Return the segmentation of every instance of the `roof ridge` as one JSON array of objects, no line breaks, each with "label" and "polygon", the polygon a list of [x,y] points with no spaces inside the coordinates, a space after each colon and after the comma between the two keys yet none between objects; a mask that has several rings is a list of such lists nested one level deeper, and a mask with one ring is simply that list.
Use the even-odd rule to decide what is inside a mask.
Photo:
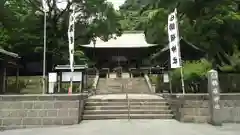
[{"label": "roof ridge", "polygon": [[133,34],[138,34],[136,33],[141,34],[145,32],[143,31],[123,31],[123,34],[128,34],[126,33]]}]

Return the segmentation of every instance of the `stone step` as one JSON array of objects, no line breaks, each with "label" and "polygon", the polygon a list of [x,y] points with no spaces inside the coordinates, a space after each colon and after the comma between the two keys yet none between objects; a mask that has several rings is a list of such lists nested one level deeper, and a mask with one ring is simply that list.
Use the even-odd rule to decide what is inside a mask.
[{"label": "stone step", "polygon": [[[126,91],[123,92],[122,90],[114,91],[110,90],[108,91],[104,91],[100,90],[96,92],[99,94],[119,94],[126,93]],[[136,91],[127,91],[127,93],[132,94],[147,94],[151,93],[148,91],[143,92],[141,91],[142,92]]]},{"label": "stone step", "polygon": [[106,87],[112,87],[115,88],[113,87],[119,88],[123,87],[119,84],[115,84],[109,83],[111,84],[106,84]]},{"label": "stone step", "polygon": [[[119,106],[126,105],[129,103],[125,102],[86,102],[86,106]],[[150,106],[148,105],[156,106],[154,105],[165,106],[169,104],[166,102],[130,102],[130,105],[145,105]]]},{"label": "stone step", "polygon": [[[85,110],[84,113],[84,115],[93,114],[97,115],[98,114],[128,114],[129,112],[128,110]],[[171,114],[171,110],[130,110],[130,115],[131,114]]]},{"label": "stone step", "polygon": [[94,98],[96,99],[92,98],[92,99],[90,98],[86,100],[88,101],[86,102],[128,102],[126,101],[133,102],[144,102],[142,103],[150,102],[163,103],[167,103],[166,99],[137,99],[135,98],[136,99],[129,98],[127,101],[126,97],[124,100],[124,98],[118,99],[98,99]]},{"label": "stone step", "polygon": [[[83,115],[83,119],[86,120],[93,120],[108,119],[128,119],[128,114],[103,114],[99,115],[100,114],[96,115]],[[173,117],[173,115],[171,114],[130,114],[130,119],[172,119]]]},{"label": "stone step", "polygon": [[[99,110],[97,109],[102,110],[121,110],[128,109],[128,106],[126,105],[124,106],[86,106],[85,109],[88,110]],[[142,105],[144,106],[138,105],[130,105],[130,109],[134,109],[149,110],[168,110],[171,108],[168,106],[157,106],[159,105],[154,106],[150,105],[152,106]]]},{"label": "stone step", "polygon": [[188,115],[184,115],[182,119],[182,122],[188,122],[201,123],[205,123],[209,122],[205,120],[208,120],[210,119],[210,116],[202,116]]}]

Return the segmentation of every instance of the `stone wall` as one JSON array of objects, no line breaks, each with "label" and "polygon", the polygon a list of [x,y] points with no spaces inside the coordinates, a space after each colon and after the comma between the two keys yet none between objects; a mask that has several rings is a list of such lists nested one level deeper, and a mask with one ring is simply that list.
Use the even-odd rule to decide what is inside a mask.
[{"label": "stone wall", "polygon": [[[171,108],[172,109],[176,119],[182,122],[206,123],[210,121],[210,110],[209,105],[208,94],[184,94],[186,95],[178,94],[168,95],[169,98],[168,98]],[[234,123],[239,123],[240,121],[240,94],[221,94],[220,98],[221,98],[220,102],[221,108],[221,118],[223,122]]]},{"label": "stone wall", "polygon": [[223,122],[228,123],[240,123],[240,94],[232,93],[234,94],[221,94],[221,100],[222,118]]},{"label": "stone wall", "polygon": [[19,128],[34,127],[50,126],[59,125],[68,125],[77,124],[81,121],[84,104],[84,99],[86,99],[88,95],[62,95],[57,95],[0,95],[0,128],[3,129]]}]

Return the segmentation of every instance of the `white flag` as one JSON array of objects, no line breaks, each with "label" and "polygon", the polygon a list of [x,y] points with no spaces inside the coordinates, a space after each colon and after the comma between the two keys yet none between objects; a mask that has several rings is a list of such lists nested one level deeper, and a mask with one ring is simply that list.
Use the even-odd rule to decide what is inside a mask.
[{"label": "white flag", "polygon": [[43,11],[46,12],[47,12],[49,8],[48,7],[47,0],[42,0]]},{"label": "white flag", "polygon": [[171,68],[177,68],[181,67],[181,57],[179,40],[179,36],[177,15],[177,11],[175,8],[175,11],[169,14],[168,17],[168,30],[169,44],[170,56]]},{"label": "white flag", "polygon": [[69,22],[68,34],[69,46],[69,54],[70,68],[73,73],[74,69],[74,65],[73,67],[74,63],[74,37],[75,39],[74,35],[75,29],[74,31],[75,27],[74,25],[75,21],[75,14],[74,9],[72,13],[70,13]]}]

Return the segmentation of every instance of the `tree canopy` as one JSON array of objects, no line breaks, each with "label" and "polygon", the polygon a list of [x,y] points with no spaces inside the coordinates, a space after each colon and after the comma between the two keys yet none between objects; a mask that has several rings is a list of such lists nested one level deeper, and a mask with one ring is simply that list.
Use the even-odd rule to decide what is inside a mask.
[{"label": "tree canopy", "polygon": [[[0,43],[1,47],[7,50],[15,52],[20,54],[25,61],[41,61],[43,53],[43,32],[44,12],[43,12],[41,0],[1,0],[0,5]],[[80,57],[85,54],[80,50],[79,45],[89,43],[92,38],[96,37],[100,37],[106,40],[114,33],[121,33],[119,21],[120,15],[114,10],[113,5],[105,0],[92,0],[88,1],[82,0],[72,1],[77,5],[76,12],[77,16],[76,20],[75,28],[76,26],[75,38],[76,62],[78,62]],[[64,64],[68,63],[68,40],[67,36],[68,22],[70,7],[73,3],[68,0],[66,0],[65,4],[61,4],[59,0],[46,0],[49,7],[47,14],[47,64],[49,69],[52,69],[52,66],[56,64]],[[58,6],[60,5],[66,5],[64,6]]]},{"label": "tree canopy", "polygon": [[[105,0],[75,0],[78,15],[77,18],[75,36],[76,62],[82,57],[84,57],[84,53],[80,50],[79,45],[89,43],[95,36],[100,37],[105,40],[109,39],[113,33],[121,34],[121,30],[143,30],[149,43],[159,44],[158,49],[161,49],[168,45],[167,28],[167,15],[177,7],[178,12],[179,28],[181,37],[204,51],[207,54],[205,58],[211,62],[216,67],[222,70],[228,69],[235,70],[240,70],[239,47],[240,49],[240,4],[238,0],[149,0],[126,0],[124,4],[120,7],[119,11],[116,11],[111,3],[109,3]],[[0,0],[0,44],[2,48],[18,53],[27,61],[41,61],[43,49],[43,13],[41,0]],[[68,19],[70,10],[71,2],[66,0],[65,6],[59,7],[59,0],[46,0],[49,7],[47,14],[47,55],[49,68],[56,64],[64,64],[68,63],[68,44],[67,37]],[[156,50],[157,55],[160,50]]]},{"label": "tree canopy", "polygon": [[[159,44],[159,48],[162,48],[168,44],[167,29],[167,15],[171,12],[173,12],[174,8],[177,8],[178,14],[180,36],[206,52],[206,58],[213,63],[215,67],[220,68],[225,66],[229,66],[238,67],[239,63],[240,33],[240,4],[238,0],[223,0],[219,1],[213,0],[126,0],[125,4],[121,8],[122,14],[130,14],[129,18],[122,20],[122,24],[123,28],[128,29],[138,29],[139,24],[141,24],[140,29],[144,30],[148,41],[153,42]],[[136,18],[130,22],[129,24],[131,18]],[[127,23],[129,27],[125,27]]]}]

